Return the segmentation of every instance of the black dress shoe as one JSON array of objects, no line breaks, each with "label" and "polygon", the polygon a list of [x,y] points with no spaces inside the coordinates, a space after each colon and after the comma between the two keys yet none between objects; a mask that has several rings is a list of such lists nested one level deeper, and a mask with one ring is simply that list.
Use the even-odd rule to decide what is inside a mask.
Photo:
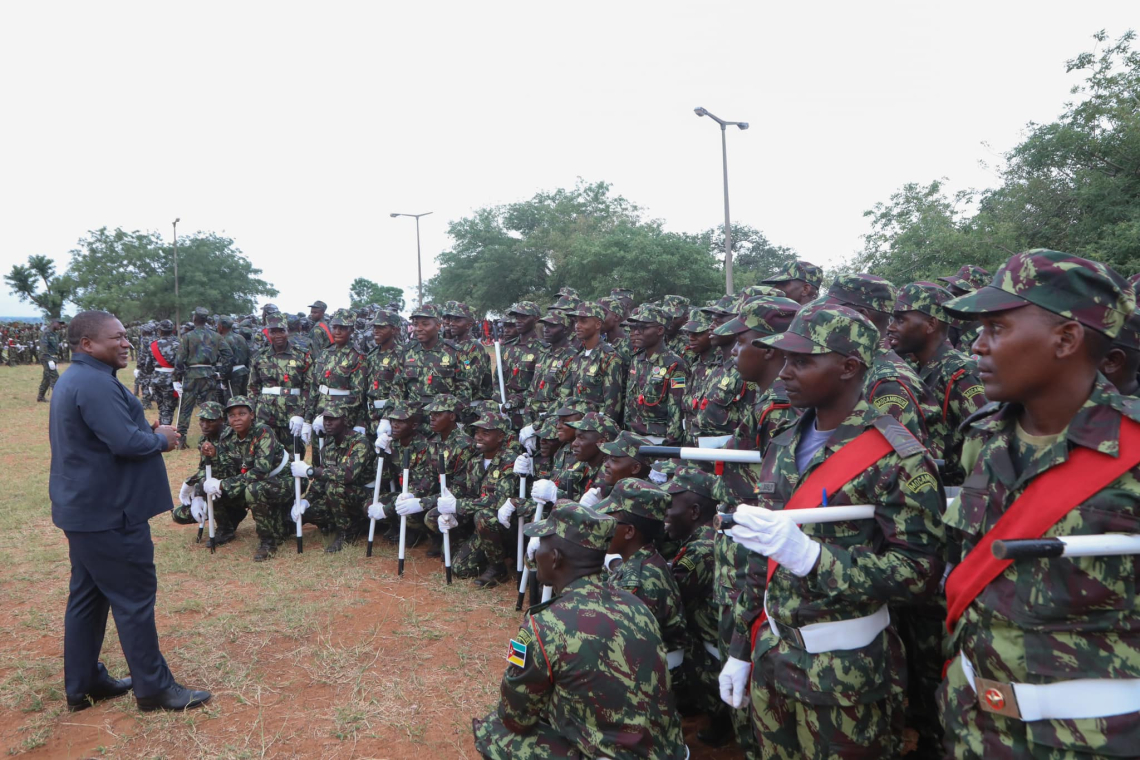
[{"label": "black dress shoe", "polygon": [[132,686],[132,678],[129,676],[123,679],[114,679],[109,676],[104,676],[88,694],[77,696],[67,695],[68,711],[77,712],[87,708],[100,701],[120,696],[131,690]]},{"label": "black dress shoe", "polygon": [[189,689],[178,684],[174,684],[173,686],[156,695],[149,697],[137,697],[136,702],[140,711],[147,712],[158,710],[176,711],[192,709],[204,705],[211,699],[212,695],[209,691]]},{"label": "black dress shoe", "polygon": [[215,538],[215,546],[221,546],[234,540],[235,538],[235,532],[232,530],[223,530],[217,532]]}]

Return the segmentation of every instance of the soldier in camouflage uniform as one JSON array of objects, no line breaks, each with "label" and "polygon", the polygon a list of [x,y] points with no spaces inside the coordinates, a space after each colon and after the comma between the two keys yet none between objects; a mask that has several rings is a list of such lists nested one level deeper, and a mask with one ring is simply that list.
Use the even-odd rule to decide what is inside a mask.
[{"label": "soldier in camouflage uniform", "polygon": [[381,309],[371,323],[375,347],[366,358],[367,402],[370,418],[370,432],[377,432],[386,407],[392,400],[400,398],[403,366],[402,358],[403,350],[397,343],[397,334],[401,325],[398,314]]},{"label": "soldier in camouflage uniform", "polygon": [[[618,482],[627,478],[649,479],[652,471],[652,458],[640,454],[641,447],[653,445],[650,440],[629,431],[620,431],[613,439],[598,444],[598,448],[605,456],[602,473],[603,481],[601,486],[596,486],[585,494],[579,501],[591,507],[611,490]],[[592,499],[590,503],[585,502],[588,497]]]},{"label": "soldier in camouflage uniform", "polygon": [[514,430],[523,427],[523,413],[531,396],[536,367],[542,358],[544,347],[536,332],[535,327],[542,312],[534,302],[522,301],[512,306],[507,314],[515,320],[519,336],[512,344],[506,347],[502,357],[506,397]]},{"label": "soldier in camouflage uniform", "polygon": [[173,323],[169,320],[162,320],[158,325],[158,338],[147,345],[139,366],[143,367],[142,375],[149,378],[149,398],[154,400],[158,408],[160,425],[173,425],[178,399],[178,394],[174,386],[174,374],[180,342],[175,338]]},{"label": "soldier in camouflage uniform", "polygon": [[563,405],[564,401],[572,395],[572,389],[569,384],[570,369],[576,353],[569,343],[572,326],[571,318],[561,311],[552,311],[540,320],[544,327],[544,334],[547,345],[539,361],[535,366],[530,397],[527,404],[527,418],[531,425],[536,425]]},{"label": "soldier in camouflage uniform", "polygon": [[681,404],[687,381],[687,364],[663,343],[664,325],[668,318],[660,308],[643,305],[630,317],[632,340],[637,350],[627,376],[623,423],[628,429],[669,445],[679,445],[684,439]]},{"label": "soldier in camouflage uniform", "polygon": [[305,454],[304,445],[298,446],[295,439],[299,436],[305,438],[311,435],[311,424],[306,431],[305,416],[309,393],[310,363],[309,355],[296,351],[288,339],[284,321],[280,314],[272,314],[267,317],[269,343],[265,350],[258,353],[253,360],[248,386],[249,397],[257,399],[256,417],[259,422],[267,425],[273,430],[275,437],[293,453]]},{"label": "soldier in camouflage uniform", "polygon": [[598,411],[620,424],[624,401],[624,385],[625,377],[622,373],[622,362],[615,348],[601,339],[601,329],[604,318],[604,310],[594,302],[585,301],[571,314],[575,319],[575,333],[582,346],[571,363],[569,374],[569,383],[572,390],[571,395],[586,403],[591,410]]},{"label": "soldier in camouflage uniform", "polygon": [[365,369],[365,358],[352,344],[355,316],[347,309],[340,309],[332,316],[331,327],[333,342],[312,358],[309,379],[304,421],[312,423],[314,432],[323,432],[319,416],[320,409],[328,398],[342,398],[347,404],[346,410],[352,427],[363,426],[370,418],[364,404],[368,379]]},{"label": "soldier in camouflage uniform", "polygon": [[756,384],[744,379],[738,370],[731,354],[738,342],[739,335],[756,331],[757,335],[771,333],[760,331],[765,326],[764,317],[770,310],[771,297],[759,297],[742,305],[736,317],[713,329],[711,339],[721,356],[719,364],[708,377],[701,392],[689,434],[694,444],[720,449],[730,443],[740,426],[747,420],[755,404],[756,396],[761,390]]},{"label": "soldier in camouflage uniform", "polygon": [[57,319],[52,319],[41,335],[39,344],[40,361],[43,368],[43,372],[36,402],[47,402],[46,394],[49,389],[53,389],[55,384],[59,377],[56,365],[59,358],[60,341],[58,332],[61,322]]},{"label": "soldier in camouflage uniform", "polygon": [[578,504],[568,503],[555,507],[546,519],[526,526],[526,535],[539,539],[535,560],[539,582],[553,586],[552,600],[529,608],[522,628],[509,647],[509,664],[503,677],[499,706],[482,720],[473,720],[476,749],[483,757],[498,760],[573,758],[651,758],[655,760],[682,760],[687,757],[680,720],[669,692],[665,649],[655,622],[645,604],[628,592],[603,584],[601,562],[616,522]]},{"label": "soldier in camouflage uniform", "polygon": [[[425,506],[420,506],[420,499],[430,505],[430,499],[439,494],[437,462],[432,460],[427,431],[423,425],[419,407],[402,401],[393,401],[386,407],[384,419],[390,424],[391,435],[379,435],[374,446],[378,455],[384,458],[384,480],[392,484],[391,492],[380,496],[381,503],[387,505],[383,514],[392,522],[384,538],[391,543],[397,543],[399,536],[399,515],[405,516],[407,525],[406,546],[415,546],[423,535]],[[409,466],[408,495],[418,498],[397,512],[396,503],[402,498],[403,484],[403,465],[406,453]]]},{"label": "soldier in camouflage uniform", "polygon": [[[206,504],[203,496],[194,496],[195,489],[205,478],[205,465],[214,461],[200,452],[203,444],[210,443],[216,447],[225,428],[225,411],[219,402],[204,402],[199,408],[198,418],[201,437],[199,443],[200,461],[196,472],[185,481],[180,489],[179,498],[180,504],[172,510],[172,518],[175,523],[181,525],[200,524],[200,516],[205,514]],[[234,536],[232,528],[224,532],[215,534],[215,544],[219,546],[232,540]],[[245,517],[245,509],[240,509],[237,514],[238,522]]]},{"label": "soldier in camouflage uniform", "polygon": [[309,320],[314,324],[308,333],[309,353],[316,357],[334,343],[333,336],[329,322],[325,315],[328,307],[325,302],[318,300],[309,306],[310,310]]},{"label": "soldier in camouflage uniform", "polygon": [[1134,313],[1129,316],[1117,337],[1113,341],[1112,346],[1101,362],[1100,370],[1123,396],[1140,397],[1140,383],[1137,378],[1140,371],[1140,313]]},{"label": "soldier in camouflage uniform", "polygon": [[[989,272],[978,266],[966,264],[961,267],[955,275],[937,278],[941,281],[947,283],[947,289],[956,297],[972,292],[989,284],[990,278]],[[956,319],[951,328],[949,338],[953,346],[964,354],[973,355],[972,347],[978,336],[980,329],[980,323],[976,320],[962,321]]]},{"label": "soldier in camouflage uniform", "polygon": [[556,465],[554,476],[551,480],[557,488],[559,496],[579,501],[592,489],[600,485],[603,480],[606,455],[601,447],[607,442],[617,440],[621,431],[612,420],[596,412],[589,412],[575,421],[572,414],[560,417],[564,425],[575,432],[573,438],[566,447],[569,451],[569,456]]},{"label": "soldier in camouflage uniform", "polygon": [[219,400],[218,375],[224,381],[228,380],[234,357],[229,345],[216,332],[206,329],[206,319],[210,313],[203,307],[197,307],[194,311],[193,322],[194,328],[182,338],[179,344],[175,365],[174,380],[181,385],[182,396],[177,429],[181,436],[179,448],[186,449],[186,435],[194,406],[207,400]]},{"label": "soldier in camouflage uniform", "polygon": [[962,461],[968,475],[960,496],[946,509],[945,523],[962,542],[956,566],[945,582],[952,657],[937,699],[945,732],[944,758],[966,759],[1131,757],[1140,745],[1139,720],[1140,649],[1135,632],[1140,624],[1140,597],[1136,593],[1136,560],[1134,555],[1036,558],[999,562],[990,549],[993,538],[1028,538],[1140,532],[1140,451],[1136,450],[1140,405],[1121,395],[1096,372],[1098,364],[1136,305],[1129,284],[1105,265],[1055,251],[1035,250],[1013,255],[995,274],[991,284],[944,304],[951,317],[983,322],[976,346],[980,372],[990,404],[969,420]]},{"label": "soldier in camouflage uniform", "polygon": [[762,280],[762,284],[770,286],[782,292],[784,296],[804,306],[819,296],[823,278],[823,273],[820,267],[805,261],[794,261],[782,272]]},{"label": "soldier in camouflage uniform", "polygon": [[[336,553],[342,550],[346,541],[354,539],[365,529],[364,515],[360,506],[370,501],[371,491],[369,485],[376,476],[376,463],[372,443],[364,434],[350,428],[348,416],[356,407],[342,397],[332,397],[323,402],[320,412],[324,418],[325,432],[325,444],[321,452],[321,466],[311,467],[304,461],[291,462],[291,476],[308,478],[309,483],[301,509],[302,514],[310,505],[313,510],[312,518],[317,524],[332,525],[336,531],[334,538],[325,549],[326,553]],[[294,519],[299,515],[294,511]]]},{"label": "soldier in camouflage uniform", "polygon": [[[474,439],[458,426],[458,420],[464,409],[464,403],[446,393],[434,397],[424,410],[429,416],[430,434],[427,439],[429,460],[436,465],[437,475],[442,457],[443,472],[447,477],[448,490],[466,492],[465,476],[469,469],[469,462],[477,453]],[[432,558],[442,557],[442,535],[431,532],[432,544],[426,555]],[[429,497],[424,500],[424,510],[430,509],[435,506],[436,499]]]},{"label": "soldier in camouflage uniform", "polygon": [[274,553],[278,544],[287,540],[292,534],[288,521],[290,509],[294,500],[294,482],[289,466],[290,457],[268,426],[255,421],[252,401],[247,397],[234,397],[225,406],[229,427],[223,431],[218,444],[202,443],[201,454],[213,461],[213,478],[204,478],[204,472],[198,475],[203,479],[195,489],[196,495],[213,494],[218,531],[232,532],[248,508],[252,514],[260,544],[253,557],[255,562],[265,561]]},{"label": "soldier in camouflage uniform", "polygon": [[[904,719],[905,652],[885,602],[916,603],[936,593],[942,574],[943,529],[939,516],[945,500],[934,462],[919,441],[894,419],[877,411],[862,398],[863,376],[872,362],[880,334],[869,321],[849,308],[818,301],[801,309],[786,332],[760,340],[789,354],[781,375],[792,403],[806,411],[796,425],[775,437],[764,455],[756,506],[736,506],[731,538],[751,551],[746,582],[735,604],[733,642],[719,678],[722,698],[733,707],[743,704],[750,671],[753,719],[761,756],[768,758],[895,757]],[[875,519],[804,524],[801,529],[779,510],[826,505],[874,504]]]},{"label": "soldier in camouflage uniform", "polygon": [[[632,360],[633,350],[629,336],[623,325],[624,321],[630,313],[622,301],[614,297],[604,297],[598,300],[598,305],[602,307],[604,316],[602,325],[605,341],[613,347],[621,358],[622,364],[622,377],[624,377]],[[574,349],[579,351],[579,346]]]},{"label": "soldier in camouflage uniform", "polygon": [[250,347],[244,338],[234,330],[234,320],[228,316],[221,316],[218,321],[218,333],[229,345],[234,358],[228,386],[232,395],[246,395],[250,376],[251,356]]},{"label": "soldier in camouflage uniform", "polygon": [[[309,333],[312,329],[306,330],[304,325],[305,320],[294,314],[289,314],[285,316],[285,320],[288,331],[288,338],[289,342],[297,352],[312,355],[312,343],[309,337]],[[327,323],[323,323],[327,328]]]},{"label": "soldier in camouflage uniform", "polygon": [[700,309],[691,309],[689,321],[683,325],[682,330],[687,337],[687,346],[692,358],[689,364],[689,374],[682,400],[683,426],[686,432],[686,439],[689,444],[693,444],[694,438],[692,432],[694,420],[698,412],[708,378],[723,361],[722,353],[711,343],[712,319],[710,314]]},{"label": "soldier in camouflage uniform", "polygon": [[688,351],[688,341],[687,336],[683,334],[683,327],[689,320],[691,304],[688,298],[677,295],[665,295],[662,299],[662,308],[671,319],[665,326],[664,342],[667,348],[680,357],[688,364],[694,358]]},{"label": "soldier in camouflage uniform", "polygon": [[444,324],[449,333],[451,342],[455,344],[461,358],[468,381],[471,400],[483,400],[495,398],[496,393],[492,370],[492,360],[483,344],[471,335],[474,318],[470,308],[465,302],[448,301],[442,313]]},{"label": "soldier in camouflage uniform", "polygon": [[429,303],[420,306],[411,314],[415,338],[406,348],[403,359],[403,373],[400,396],[403,400],[416,405],[426,405],[434,395],[449,394],[467,403],[471,398],[469,383],[461,353],[454,343],[446,340],[440,335],[441,319],[438,307]]}]

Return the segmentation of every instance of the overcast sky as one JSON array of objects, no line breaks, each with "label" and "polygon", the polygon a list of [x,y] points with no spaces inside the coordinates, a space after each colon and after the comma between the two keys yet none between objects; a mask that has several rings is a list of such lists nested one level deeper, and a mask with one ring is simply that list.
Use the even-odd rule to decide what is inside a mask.
[{"label": "overcast sky", "polygon": [[[0,11],[0,272],[36,253],[54,257],[63,269],[78,239],[99,226],[171,232],[171,220],[181,216],[180,230],[226,233],[281,292],[275,303],[292,312],[318,299],[347,306],[349,284],[357,275],[410,289],[416,282],[414,222],[388,213],[434,211],[422,221],[424,279],[435,271],[434,255],[449,246],[446,224],[484,206],[513,202],[584,179],[605,181],[675,231],[702,231],[723,221],[720,144],[717,125],[692,113],[698,104],[726,119],[751,122],[749,131],[728,133],[732,215],[822,266],[852,255],[868,225],[861,213],[907,182],[949,177],[952,188],[991,186],[996,177],[978,164],[1017,144],[1028,121],[1054,119],[1078,76],[1065,74],[1064,61],[1092,47],[1095,30],[1117,36],[1138,22],[1136,2],[787,3],[581,2],[570,3],[112,3],[3,3]],[[36,314],[0,286],[0,315]]]}]

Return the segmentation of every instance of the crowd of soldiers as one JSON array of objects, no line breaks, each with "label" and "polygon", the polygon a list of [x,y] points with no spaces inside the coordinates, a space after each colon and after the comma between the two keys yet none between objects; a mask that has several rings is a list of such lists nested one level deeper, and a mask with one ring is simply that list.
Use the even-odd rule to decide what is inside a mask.
[{"label": "crowd of soldiers", "polygon": [[18,321],[0,324],[0,361],[11,367],[23,364],[39,364],[44,368],[36,402],[46,403],[48,394],[58,379],[58,363],[70,361],[70,351],[66,340],[59,339],[66,330],[66,323],[59,319],[51,319],[43,323],[25,323]]},{"label": "crowd of soldiers", "polygon": [[196,309],[192,328],[175,340],[171,324],[143,350],[155,397],[178,398],[182,438],[197,404],[200,465],[181,487],[175,522],[201,524],[211,497],[221,546],[250,513],[258,536],[254,561],[268,561],[304,522],[327,534],[326,552],[339,552],[376,524],[387,541],[418,545],[436,559],[454,544],[451,571],[485,589],[506,582],[523,565],[548,589],[510,641],[498,708],[473,724],[477,750],[487,758],[686,758],[681,715],[707,715],[697,740],[713,747],[735,741],[747,758],[912,757],[983,758],[1135,756],[1140,743],[1140,647],[1132,553],[1077,556],[1056,540],[1018,560],[999,558],[999,541],[1139,532],[1140,502],[1140,335],[1133,282],[1098,263],[1050,250],[1013,255],[994,275],[968,265],[936,282],[891,283],[870,274],[840,275],[825,284],[821,269],[802,260],[756,286],[702,305],[676,295],[638,305],[630,289],[591,302],[564,288],[549,308],[517,302],[502,320],[502,343],[489,347],[471,335],[476,317],[464,303],[423,304],[411,311],[409,337],[397,312],[381,308],[366,316],[313,304],[309,330],[272,308],[242,337],[231,320]]}]

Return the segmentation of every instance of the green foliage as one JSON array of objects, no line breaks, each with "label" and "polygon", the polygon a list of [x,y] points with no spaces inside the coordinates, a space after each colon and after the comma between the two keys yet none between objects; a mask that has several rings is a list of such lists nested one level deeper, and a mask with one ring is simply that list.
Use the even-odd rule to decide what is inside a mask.
[{"label": "green foliage", "polygon": [[403,289],[395,286],[382,286],[375,282],[366,278],[358,277],[350,284],[350,308],[357,309],[375,303],[382,307],[395,301],[399,306],[399,310],[403,310],[405,305]]},{"label": "green foliage", "polygon": [[[121,229],[110,231],[105,227],[90,232],[73,252],[69,274],[75,285],[74,301],[83,309],[104,309],[113,312],[124,321],[146,318],[175,318],[173,248],[154,232],[127,232]],[[234,245],[233,240],[213,233],[196,233],[180,237],[178,243],[179,296],[182,316],[187,317],[195,306],[204,306],[213,313],[250,313],[258,296],[275,297],[279,291],[257,276],[263,273],[251,264]]]},{"label": "green foliage", "polygon": [[[57,276],[54,262],[46,256],[38,255],[30,255],[27,265],[14,265],[9,273],[4,278],[9,285],[9,289],[21,302],[32,302],[41,310],[46,319],[59,319],[64,302],[71,299],[74,285],[68,276]],[[41,281],[44,289],[39,290]]]},{"label": "green foliage", "polygon": [[[788,247],[775,245],[768,240],[764,233],[748,225],[733,223],[732,228],[732,240],[734,285],[736,290],[758,283],[767,277],[780,271],[797,258],[796,252]],[[702,234],[702,243],[723,267],[724,242],[724,226],[720,225]]]}]

